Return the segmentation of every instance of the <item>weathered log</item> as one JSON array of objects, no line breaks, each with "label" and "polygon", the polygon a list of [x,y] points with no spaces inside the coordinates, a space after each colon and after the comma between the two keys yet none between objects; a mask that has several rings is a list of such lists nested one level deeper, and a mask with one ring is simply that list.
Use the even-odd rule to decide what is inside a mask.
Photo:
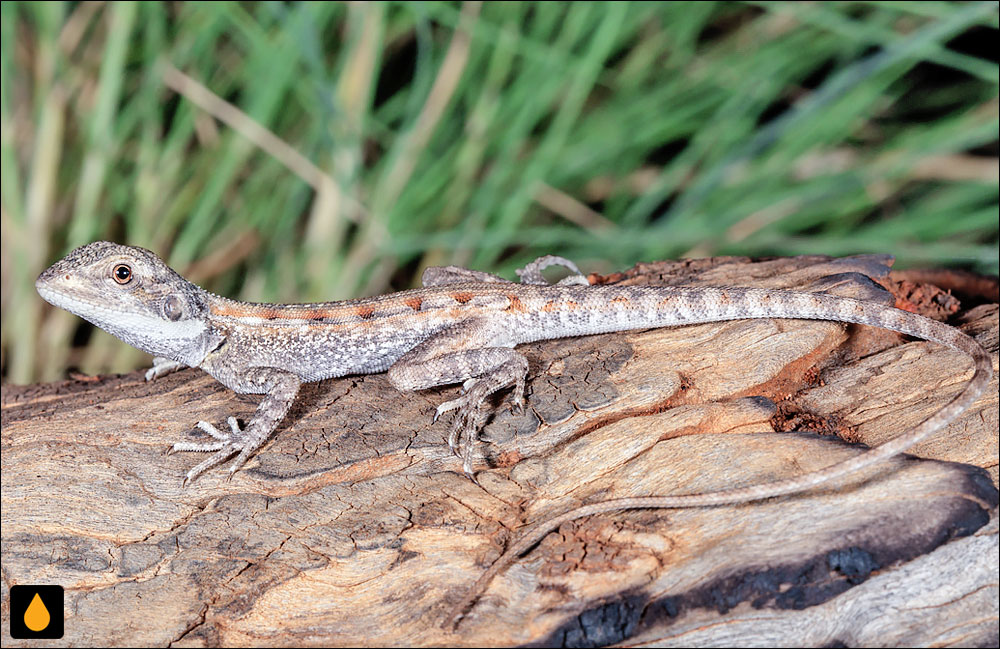
[{"label": "weathered log", "polygon": [[[997,381],[960,419],[905,457],[800,495],[733,507],[641,511],[594,517],[563,526],[497,579],[453,634],[438,627],[451,607],[522,526],[589,501],[633,495],[695,493],[764,482],[822,468],[900,433],[949,401],[971,376],[970,362],[958,352],[889,332],[826,322],[763,320],[711,324],[545,342],[523,347],[530,361],[528,410],[521,416],[502,410],[486,428],[481,488],[466,479],[446,444],[449,418],[431,424],[434,406],[455,394],[455,387],[400,396],[382,375],[350,377],[308,385],[275,436],[231,482],[217,469],[182,490],[182,476],[199,459],[189,454],[164,455],[173,441],[202,438],[194,421],[248,420],[259,398],[234,394],[197,369],[145,383],[141,373],[2,389],[2,541],[3,597],[13,583],[55,583],[66,587],[66,645],[553,645],[650,644],[675,645],[982,645],[997,644]],[[890,289],[897,304],[959,324],[998,357],[998,312],[989,295],[970,296],[981,305],[956,311],[958,300],[925,284],[898,284],[878,257],[756,260],[729,258],[646,265],[599,281],[804,288],[886,297],[864,274]],[[6,644],[10,606],[2,606]]]}]

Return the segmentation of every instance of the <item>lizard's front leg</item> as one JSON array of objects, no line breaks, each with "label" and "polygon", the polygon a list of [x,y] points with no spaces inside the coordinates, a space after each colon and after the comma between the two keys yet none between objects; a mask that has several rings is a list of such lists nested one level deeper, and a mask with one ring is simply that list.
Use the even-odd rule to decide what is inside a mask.
[{"label": "lizard's front leg", "polygon": [[515,386],[512,398],[514,407],[523,408],[525,379],[528,368],[527,358],[514,350],[505,323],[495,318],[475,318],[450,327],[425,340],[400,358],[388,371],[388,377],[393,386],[402,391],[423,389],[462,382],[464,391],[460,397],[441,404],[436,410],[435,421],[443,412],[458,409],[449,438],[449,445],[458,455],[460,442],[464,473],[474,481],[472,458],[479,430],[488,415],[481,406],[492,393],[511,385]]},{"label": "lizard's front leg", "polygon": [[264,367],[247,370],[239,378],[242,393],[267,393],[246,428],[241,430],[235,418],[228,417],[229,432],[221,431],[209,422],[199,421],[197,426],[217,441],[206,443],[178,442],[171,448],[171,453],[180,451],[203,452],[215,452],[212,456],[190,470],[183,481],[185,486],[203,473],[238,454],[237,458],[229,468],[229,478],[246,463],[252,453],[264,443],[284,417],[294,401],[300,385],[299,377],[289,372],[273,368]]},{"label": "lizard's front leg", "polygon": [[187,367],[184,363],[163,357],[154,357],[152,366],[145,374],[145,381],[151,381]]}]

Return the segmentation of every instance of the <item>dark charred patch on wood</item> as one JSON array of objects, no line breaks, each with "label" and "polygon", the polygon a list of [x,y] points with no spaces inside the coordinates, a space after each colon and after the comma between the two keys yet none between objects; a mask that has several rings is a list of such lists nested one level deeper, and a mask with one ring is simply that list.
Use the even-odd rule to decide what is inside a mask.
[{"label": "dark charred patch on wood", "polygon": [[[882,567],[904,562],[926,554],[951,539],[969,536],[989,522],[988,506],[997,502],[997,492],[985,470],[978,467],[963,469],[963,492],[971,495],[965,499],[952,499],[939,514],[927,519],[920,503],[909,503],[911,516],[899,516],[898,521],[888,520],[881,526],[853,527],[848,524],[841,538],[852,538],[851,545],[833,543],[816,547],[812,553],[800,560],[785,562],[778,560],[764,566],[754,565],[725,576],[720,575],[695,588],[665,597],[651,597],[637,589],[623,590],[604,602],[579,612],[544,637],[534,640],[532,646],[600,646],[627,642],[629,638],[662,636],[689,611],[714,611],[722,615],[745,603],[758,610],[795,611],[824,603],[864,582]],[[665,519],[667,515],[651,513],[647,525],[656,526],[658,518]],[[919,529],[910,522],[915,519],[926,521],[929,527]],[[559,547],[564,557],[574,555],[564,547]],[[573,529],[579,529],[583,523],[573,523]],[[569,539],[583,535],[575,532]],[[578,543],[594,541],[585,538]]]},{"label": "dark charred patch on wood", "polygon": [[467,292],[463,292],[459,293],[454,293],[450,295],[454,300],[460,304],[465,304],[472,300],[474,296],[474,294]]}]

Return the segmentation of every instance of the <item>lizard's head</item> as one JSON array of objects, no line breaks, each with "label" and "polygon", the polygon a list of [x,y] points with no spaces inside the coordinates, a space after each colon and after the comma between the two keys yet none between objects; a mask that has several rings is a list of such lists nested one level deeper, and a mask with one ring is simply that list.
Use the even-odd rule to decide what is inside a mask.
[{"label": "lizard's head", "polygon": [[213,344],[207,322],[207,293],[179,275],[153,253],[145,249],[100,241],[78,248],[43,272],[34,283],[38,293],[47,301],[89,321],[137,348],[154,355],[170,358],[191,365],[199,364]]}]

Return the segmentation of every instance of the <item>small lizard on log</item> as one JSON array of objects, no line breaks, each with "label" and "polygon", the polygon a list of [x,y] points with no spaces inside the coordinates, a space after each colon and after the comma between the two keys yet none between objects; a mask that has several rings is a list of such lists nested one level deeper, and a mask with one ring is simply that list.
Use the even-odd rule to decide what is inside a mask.
[{"label": "small lizard on log", "polygon": [[[781,481],[712,493],[663,497],[651,496],[609,500],[580,507],[535,525],[481,576],[445,622],[453,627],[497,574],[560,524],[584,516],[628,509],[693,507],[741,503],[799,492],[895,456],[950,423],[980,395],[993,376],[990,357],[974,339],[948,325],[876,302],[822,293],[746,288],[619,286],[591,286],[572,262],[555,256],[542,257],[518,272],[520,284],[487,273],[455,267],[428,268],[423,275],[423,288],[368,298],[315,304],[254,304],[213,295],[183,278],[147,249],[96,241],[73,251],[41,274],[35,284],[42,298],[89,321],[155,358],[148,380],[185,366],[201,368],[235,392],[266,395],[244,429],[230,416],[228,433],[203,420],[196,425],[215,440],[207,443],[178,442],[171,450],[214,453],[187,473],[184,484],[235,456],[228,470],[231,477],[269,437],[292,406],[301,384],[332,377],[388,371],[389,381],[402,392],[462,382],[463,394],[438,406],[435,417],[456,409],[448,444],[462,459],[463,472],[473,480],[474,451],[479,431],[490,414],[486,399],[493,393],[513,385],[512,405],[523,408],[528,360],[513,348],[522,343],[573,336],[748,318],[820,319],[880,327],[950,346],[971,356],[975,368],[972,379],[955,399],[920,424],[862,455],[823,469]],[[576,273],[551,286],[540,272],[554,264]]]}]

